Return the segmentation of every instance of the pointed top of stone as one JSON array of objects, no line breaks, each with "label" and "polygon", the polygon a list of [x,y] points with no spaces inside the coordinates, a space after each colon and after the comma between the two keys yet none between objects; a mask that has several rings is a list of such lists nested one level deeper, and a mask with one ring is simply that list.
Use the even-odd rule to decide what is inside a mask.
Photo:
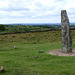
[{"label": "pointed top of stone", "polygon": [[61,10],[61,23],[67,23],[65,22],[70,23],[69,20],[66,10]]},{"label": "pointed top of stone", "polygon": [[64,14],[68,15],[67,14],[66,10],[61,10],[61,15],[66,15]]},{"label": "pointed top of stone", "polygon": [[66,12],[66,10],[61,10],[62,12]]}]

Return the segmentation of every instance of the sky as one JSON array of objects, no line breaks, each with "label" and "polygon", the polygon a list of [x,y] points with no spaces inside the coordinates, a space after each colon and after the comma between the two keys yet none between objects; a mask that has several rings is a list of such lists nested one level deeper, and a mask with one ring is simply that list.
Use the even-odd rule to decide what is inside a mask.
[{"label": "sky", "polygon": [[75,0],[0,0],[0,24],[4,24],[15,23],[61,23],[61,10],[66,10],[70,21],[71,23],[74,22],[75,22],[74,19],[75,19],[74,15],[75,17]]}]

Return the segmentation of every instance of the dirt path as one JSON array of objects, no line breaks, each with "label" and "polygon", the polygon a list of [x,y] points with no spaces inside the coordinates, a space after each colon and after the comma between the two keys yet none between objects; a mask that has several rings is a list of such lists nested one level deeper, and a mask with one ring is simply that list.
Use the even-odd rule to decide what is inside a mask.
[{"label": "dirt path", "polygon": [[75,49],[73,49],[71,53],[63,53],[62,54],[61,49],[55,49],[57,50],[52,50],[48,53],[50,54],[60,56],[75,56]]}]

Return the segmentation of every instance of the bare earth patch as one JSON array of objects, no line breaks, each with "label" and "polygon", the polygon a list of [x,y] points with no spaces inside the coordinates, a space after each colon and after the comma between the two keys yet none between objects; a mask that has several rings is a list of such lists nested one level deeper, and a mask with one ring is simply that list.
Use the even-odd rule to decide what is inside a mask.
[{"label": "bare earth patch", "polygon": [[62,54],[61,49],[55,49],[57,50],[52,50],[48,53],[50,54],[60,56],[75,56],[75,49],[73,49],[71,53],[63,53]]}]

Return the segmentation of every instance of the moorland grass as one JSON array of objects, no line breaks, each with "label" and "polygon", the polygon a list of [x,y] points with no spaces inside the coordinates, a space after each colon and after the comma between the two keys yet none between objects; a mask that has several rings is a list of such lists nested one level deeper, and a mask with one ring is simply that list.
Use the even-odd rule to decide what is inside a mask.
[{"label": "moorland grass", "polygon": [[[48,54],[49,51],[55,49],[61,49],[61,31],[51,31],[47,32],[42,32],[30,33],[14,34],[0,35],[0,66],[4,66],[4,67],[6,71],[5,73],[1,73],[1,75],[75,75],[75,56],[68,57],[64,56],[57,56]],[[75,30],[71,31],[73,43],[73,48],[75,48],[75,39],[74,41],[75,37],[75,31],[73,31]],[[39,53],[40,50],[42,50],[45,52],[43,53]],[[13,48],[13,46],[16,46],[16,49]],[[10,44],[11,46],[11,47],[9,46]]]}]

